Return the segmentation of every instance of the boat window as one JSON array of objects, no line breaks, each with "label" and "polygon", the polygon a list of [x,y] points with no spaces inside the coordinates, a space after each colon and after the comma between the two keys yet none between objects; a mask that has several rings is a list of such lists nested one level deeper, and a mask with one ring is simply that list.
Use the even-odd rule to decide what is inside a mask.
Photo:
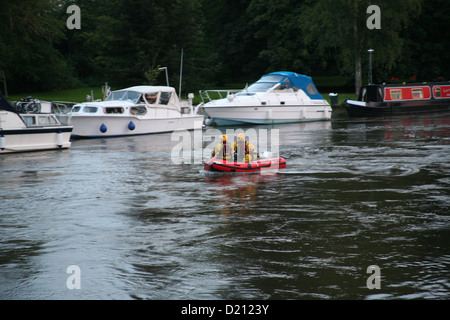
[{"label": "boat window", "polygon": [[122,114],[124,111],[125,110],[121,107],[105,107],[104,109],[104,113],[109,114]]},{"label": "boat window", "polygon": [[423,90],[421,89],[412,89],[412,95],[413,99],[423,99]]},{"label": "boat window", "polygon": [[81,110],[81,106],[75,106],[72,108],[72,112],[79,112]]},{"label": "boat window", "polygon": [[440,98],[441,96],[441,89],[440,87],[436,87],[434,90],[435,96],[436,98]]},{"label": "boat window", "polygon": [[135,115],[145,115],[147,112],[147,110],[145,106],[134,106],[130,108],[130,114]]},{"label": "boat window", "polygon": [[294,92],[298,90],[299,89],[291,85],[287,84],[279,84],[279,86],[278,86],[273,90],[277,90],[290,92]]},{"label": "boat window", "polygon": [[38,119],[38,124],[42,126],[47,125],[57,125],[58,123],[56,119],[50,116],[39,116]]},{"label": "boat window", "polygon": [[265,82],[257,82],[247,87],[249,88],[245,89],[236,95],[244,95],[248,93],[248,92],[252,93],[259,92],[265,92],[272,88],[276,83],[269,82],[271,83]]},{"label": "boat window", "polygon": [[36,125],[36,120],[35,116],[23,116],[23,120],[27,126],[32,125]]},{"label": "boat window", "polygon": [[147,102],[147,103],[151,104],[155,104],[157,100],[157,93],[155,92],[153,93],[146,93],[145,95],[145,99]]},{"label": "boat window", "polygon": [[163,105],[167,105],[169,102],[171,96],[171,92],[161,92],[160,100],[160,104]]},{"label": "boat window", "polygon": [[130,101],[134,103],[138,102],[141,96],[140,92],[133,91],[129,91],[125,90],[126,91],[114,91],[104,100],[107,101]]},{"label": "boat window", "polygon": [[313,84],[311,82],[307,87],[306,89],[308,93],[308,94],[313,95],[315,95],[319,94],[317,90]]},{"label": "boat window", "polygon": [[281,82],[284,76],[280,75],[268,75],[263,77],[257,82],[261,81],[266,82],[275,82],[273,83]]},{"label": "boat window", "polygon": [[392,101],[393,100],[401,100],[402,98],[402,92],[401,90],[397,90],[391,89],[390,92]]},{"label": "boat window", "polygon": [[88,113],[96,113],[98,109],[97,107],[87,106],[83,108],[83,112]]}]

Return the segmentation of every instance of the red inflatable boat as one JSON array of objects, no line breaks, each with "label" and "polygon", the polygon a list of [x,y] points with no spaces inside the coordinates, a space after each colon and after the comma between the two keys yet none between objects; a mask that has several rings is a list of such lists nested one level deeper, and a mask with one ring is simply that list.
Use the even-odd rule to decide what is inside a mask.
[{"label": "red inflatable boat", "polygon": [[231,160],[226,160],[214,158],[211,159],[206,162],[204,168],[206,171],[227,172],[252,172],[269,169],[280,169],[286,167],[286,160],[280,156],[279,158],[261,159],[253,161],[247,162],[235,162]]}]

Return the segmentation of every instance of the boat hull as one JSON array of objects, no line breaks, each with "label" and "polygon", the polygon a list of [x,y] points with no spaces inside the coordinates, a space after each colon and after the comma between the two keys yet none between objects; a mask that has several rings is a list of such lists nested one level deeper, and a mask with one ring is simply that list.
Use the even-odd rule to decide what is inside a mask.
[{"label": "boat hull", "polygon": [[247,162],[235,162],[230,160],[226,160],[213,158],[206,162],[204,167],[205,171],[218,172],[257,172],[263,170],[267,170],[271,169],[274,170],[284,168],[286,167],[286,160],[280,156],[279,158],[263,159]]},{"label": "boat hull", "polygon": [[217,106],[205,107],[204,109],[215,123],[220,126],[230,125],[263,124],[277,124],[303,122],[320,121],[326,121],[331,119],[332,110],[329,105],[315,105],[301,106],[297,105],[293,106],[279,105],[274,106]]},{"label": "boat hull", "polygon": [[72,130],[71,125],[66,127],[50,128],[26,128],[16,129],[0,130],[0,154],[23,152],[37,151],[61,149],[65,149],[71,146],[70,138]]},{"label": "boat hull", "polygon": [[377,103],[371,102],[365,103],[358,101],[347,100],[342,104],[350,117],[378,116],[395,115],[408,114],[434,112],[450,111],[450,101],[429,101],[425,102],[421,101],[399,102],[395,103]]},{"label": "boat hull", "polygon": [[89,138],[112,137],[142,135],[169,132],[184,130],[194,130],[203,128],[203,115],[188,115],[172,118],[139,119],[138,117],[125,117],[103,116],[72,116],[71,122],[74,127],[72,134],[72,138]]}]

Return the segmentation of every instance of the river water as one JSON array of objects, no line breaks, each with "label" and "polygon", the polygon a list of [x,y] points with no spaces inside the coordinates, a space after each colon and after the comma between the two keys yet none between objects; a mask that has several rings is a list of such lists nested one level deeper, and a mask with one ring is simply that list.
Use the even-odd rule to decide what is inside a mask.
[{"label": "river water", "polygon": [[[0,183],[0,299],[178,299],[440,299],[450,299],[450,113],[354,120],[339,115],[330,122],[255,127],[279,134],[279,154],[287,159],[287,168],[270,175],[255,174],[235,175],[205,173],[200,163],[175,164],[170,157],[179,140],[173,141],[171,134],[105,139],[75,140],[69,150],[4,155],[0,159],[1,176]],[[212,140],[204,139],[202,146],[206,146]],[[373,274],[369,266],[377,266]]]}]

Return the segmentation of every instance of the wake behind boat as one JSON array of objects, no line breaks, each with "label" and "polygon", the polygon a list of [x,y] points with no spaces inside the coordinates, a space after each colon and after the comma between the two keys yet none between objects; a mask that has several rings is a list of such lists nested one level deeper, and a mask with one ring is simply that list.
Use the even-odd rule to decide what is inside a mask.
[{"label": "wake behind boat", "polygon": [[90,138],[138,135],[186,130],[202,129],[204,115],[197,114],[197,108],[192,107],[192,95],[188,101],[179,100],[174,88],[166,86],[135,86],[130,88],[114,91],[104,101],[83,103],[74,105],[71,114],[71,120],[74,127],[72,137],[77,138]]},{"label": "wake behind boat", "polygon": [[34,151],[69,148],[71,146],[70,137],[73,127],[69,125],[63,125],[58,119],[55,114],[51,113],[51,102],[41,102],[35,99],[29,99],[29,101],[22,101],[16,105],[18,109],[9,104],[5,98],[0,94],[0,154],[18,152]]},{"label": "wake behind boat", "polygon": [[268,124],[330,120],[332,111],[331,107],[318,91],[311,78],[307,76],[292,72],[275,72],[262,76],[259,80],[248,87],[234,94],[230,92],[225,99],[213,100],[204,104],[203,108],[206,112],[217,125]]}]

